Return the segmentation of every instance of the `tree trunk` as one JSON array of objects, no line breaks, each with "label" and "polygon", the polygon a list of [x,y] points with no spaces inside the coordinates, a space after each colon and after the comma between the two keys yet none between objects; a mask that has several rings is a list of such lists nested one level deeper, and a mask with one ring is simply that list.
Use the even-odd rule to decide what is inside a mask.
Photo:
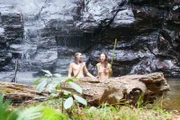
[{"label": "tree trunk", "polygon": [[9,82],[0,82],[0,91],[3,95],[5,99],[9,99],[12,101],[10,102],[16,103],[20,103],[24,102],[27,103],[32,102],[36,100],[40,101],[44,101],[47,97],[46,98],[47,94],[46,93],[42,93],[37,91],[34,86],[22,84],[15,83]]},{"label": "tree trunk", "polygon": [[[164,77],[163,73],[150,73],[152,74],[142,75],[130,75],[119,77],[101,80],[96,79],[92,79],[88,77],[83,78],[79,81],[75,81],[77,84],[81,86],[83,90],[83,94],[82,95],[87,101],[90,105],[99,105],[103,103],[116,104],[126,103],[131,104],[136,104],[140,96],[143,96],[143,101],[140,102],[151,102],[151,103],[157,98],[163,96],[168,90],[169,92],[169,85],[168,85],[166,80]],[[19,102],[25,101],[23,102],[34,101],[36,100],[41,101],[46,100],[46,95],[47,97],[48,93],[41,93],[35,90],[34,86],[14,83],[0,82],[0,89],[4,95],[6,99],[10,99],[13,101],[21,101]],[[71,87],[66,84],[64,88],[62,89],[65,89],[73,91]]]},{"label": "tree trunk", "polygon": [[[94,80],[90,78],[83,78],[82,81],[76,81],[76,83],[80,85],[83,89],[83,94],[82,96],[87,100],[89,104],[94,105],[98,105],[103,103],[116,104],[126,103],[131,104],[136,104],[140,96],[144,98],[139,102],[146,102],[144,103],[150,102],[150,103],[154,102],[155,99],[162,96],[167,93],[168,90],[169,92],[169,85],[168,85],[166,80],[164,77],[163,73],[150,73],[152,74],[142,75],[130,75],[102,80],[101,81],[97,79]],[[69,86],[66,86],[66,89],[69,89]]]}]

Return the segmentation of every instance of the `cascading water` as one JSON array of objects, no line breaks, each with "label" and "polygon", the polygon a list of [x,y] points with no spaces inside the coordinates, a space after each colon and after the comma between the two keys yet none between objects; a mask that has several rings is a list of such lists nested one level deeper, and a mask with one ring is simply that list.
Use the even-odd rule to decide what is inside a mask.
[{"label": "cascading water", "polygon": [[[6,71],[5,73],[3,70],[1,80],[10,80],[13,76],[13,72],[15,60],[18,59],[19,66],[18,67],[18,73],[17,78],[19,82],[25,81],[29,81],[26,79],[33,79],[33,76],[41,70],[39,69],[47,69],[53,72],[62,74],[67,75],[68,64],[72,61],[73,57],[72,56],[75,52],[84,50],[90,46],[91,35],[89,38],[89,33],[84,33],[88,35],[86,35],[74,24],[73,17],[77,15],[76,12],[77,1],[69,1],[63,0],[59,1],[37,0],[26,1],[14,0],[7,1],[3,0],[0,3],[1,7],[1,14],[5,13],[2,10],[4,10],[12,21],[15,20],[9,14],[15,14],[14,11],[17,11],[16,15],[21,19],[22,19],[23,31],[21,38],[23,39],[16,43],[9,44],[9,48],[11,55],[12,62],[8,64]],[[1,33],[3,33],[3,26],[1,29]],[[17,40],[14,37],[12,41]]]}]

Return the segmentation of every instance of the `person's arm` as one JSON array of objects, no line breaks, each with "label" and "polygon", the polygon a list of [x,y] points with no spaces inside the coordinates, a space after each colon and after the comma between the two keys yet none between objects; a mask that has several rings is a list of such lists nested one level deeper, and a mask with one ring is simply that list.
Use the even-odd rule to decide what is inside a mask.
[{"label": "person's arm", "polygon": [[96,64],[97,76],[99,76],[99,67],[98,63]]},{"label": "person's arm", "polygon": [[99,63],[96,64],[97,73],[97,77],[99,77],[102,72],[102,69],[99,68],[101,68]]},{"label": "person's arm", "polygon": [[96,78],[91,74],[90,74],[87,68],[85,63],[82,64],[84,65],[83,69],[87,76],[94,78]]},{"label": "person's arm", "polygon": [[69,65],[68,74],[68,78],[70,78],[72,74],[72,64]]}]

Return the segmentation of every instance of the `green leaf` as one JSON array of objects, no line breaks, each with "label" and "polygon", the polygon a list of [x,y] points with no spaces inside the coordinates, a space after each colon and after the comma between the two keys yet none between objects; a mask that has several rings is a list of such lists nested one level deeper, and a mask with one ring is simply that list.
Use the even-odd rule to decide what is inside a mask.
[{"label": "green leaf", "polygon": [[65,81],[68,82],[73,82],[73,79],[71,78],[69,78]]},{"label": "green leaf", "polygon": [[7,119],[10,114],[8,111],[9,105],[10,105],[10,101],[5,101],[4,103],[4,99],[3,96],[0,96],[0,120],[7,120]]},{"label": "green leaf", "polygon": [[68,82],[71,87],[79,93],[82,94],[82,88],[80,86],[73,82]]},{"label": "green leaf", "polygon": [[49,74],[45,74],[46,77],[51,77],[53,76]]},{"label": "green leaf", "polygon": [[58,97],[60,95],[58,93],[54,94],[56,93],[51,93],[50,96],[52,98]]},{"label": "green leaf", "polygon": [[80,103],[84,105],[87,105],[87,101],[83,98],[79,96],[75,95],[73,95],[76,100]]},{"label": "green leaf", "polygon": [[46,73],[50,76],[53,76],[51,72],[47,70],[42,70],[44,69],[40,70]]},{"label": "green leaf", "polygon": [[60,74],[53,74],[53,76],[61,78],[63,76]]},{"label": "green leaf", "polygon": [[19,115],[17,120],[32,120],[40,118],[41,114],[41,110],[44,108],[41,106],[37,106],[35,107],[31,107],[27,108],[22,111],[23,110],[20,111],[19,109]]},{"label": "green leaf", "polygon": [[64,90],[63,89],[64,95],[70,95],[72,93],[70,91]]},{"label": "green leaf", "polygon": [[73,99],[74,98],[70,97],[67,99],[66,100],[64,103],[64,107],[65,109],[69,109],[73,104]]},{"label": "green leaf", "polygon": [[45,78],[45,76],[41,76],[41,77],[35,80],[32,84],[34,85],[38,83],[41,79]]},{"label": "green leaf", "polygon": [[56,80],[52,80],[54,81],[50,81],[46,87],[46,89],[50,92],[54,91],[55,89],[56,91],[56,87],[60,84],[60,81]]},{"label": "green leaf", "polygon": [[16,111],[13,112],[9,115],[7,120],[17,120],[18,116],[18,112]]},{"label": "green leaf", "polygon": [[40,119],[38,120],[68,120],[68,117],[66,115],[59,112],[54,109],[47,107],[46,107],[42,110],[42,114]]},{"label": "green leaf", "polygon": [[41,92],[43,91],[48,83],[46,79],[44,79],[41,83],[37,85],[36,89]]}]

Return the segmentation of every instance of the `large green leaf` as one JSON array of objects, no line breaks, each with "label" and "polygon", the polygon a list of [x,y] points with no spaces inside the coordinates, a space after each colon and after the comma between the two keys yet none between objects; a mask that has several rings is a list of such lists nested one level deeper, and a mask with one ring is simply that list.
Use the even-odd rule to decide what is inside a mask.
[{"label": "large green leaf", "polygon": [[9,101],[5,101],[4,103],[4,99],[3,96],[0,96],[0,120],[6,120],[10,114],[8,111],[8,110],[10,103]]},{"label": "large green leaf", "polygon": [[41,92],[44,90],[47,85],[48,84],[47,79],[45,79],[37,85],[36,89]]},{"label": "large green leaf", "polygon": [[37,79],[32,83],[33,85],[37,84],[40,80],[44,78],[46,76],[41,76],[41,77]]},{"label": "large green leaf", "polygon": [[50,76],[53,76],[51,72],[47,70],[42,70],[44,69],[40,70],[46,73]]},{"label": "large green leaf", "polygon": [[84,105],[87,105],[87,101],[83,98],[79,96],[75,95],[73,95],[76,100],[80,103]]},{"label": "large green leaf", "polygon": [[53,74],[53,76],[60,78],[63,76],[60,74]]},{"label": "large green leaf", "polygon": [[67,78],[66,82],[73,82],[73,78]]},{"label": "large green leaf", "polygon": [[64,95],[68,95],[73,94],[71,92],[66,90],[62,90],[64,94]]},{"label": "large green leaf", "polygon": [[73,82],[68,82],[71,87],[79,93],[82,94],[82,88],[80,86]]},{"label": "large green leaf", "polygon": [[7,120],[17,120],[18,116],[18,112],[16,111],[13,112],[9,115]]},{"label": "large green leaf", "polygon": [[46,89],[50,92],[54,91],[55,89],[56,91],[56,88],[59,84],[60,86],[60,81],[56,80],[55,80],[48,82],[48,83],[46,87]]},{"label": "large green leaf", "polygon": [[37,107],[32,107],[24,109],[23,111],[19,111],[19,115],[17,120],[34,120],[40,118],[41,114],[41,112],[43,108],[42,106],[35,106]]},{"label": "large green leaf", "polygon": [[64,107],[65,109],[69,109],[73,104],[73,99],[74,98],[70,97],[67,99],[66,100],[64,103]]},{"label": "large green leaf", "polygon": [[41,118],[38,120],[68,120],[68,117],[65,115],[59,112],[54,109],[47,107],[45,107],[42,112]]}]

